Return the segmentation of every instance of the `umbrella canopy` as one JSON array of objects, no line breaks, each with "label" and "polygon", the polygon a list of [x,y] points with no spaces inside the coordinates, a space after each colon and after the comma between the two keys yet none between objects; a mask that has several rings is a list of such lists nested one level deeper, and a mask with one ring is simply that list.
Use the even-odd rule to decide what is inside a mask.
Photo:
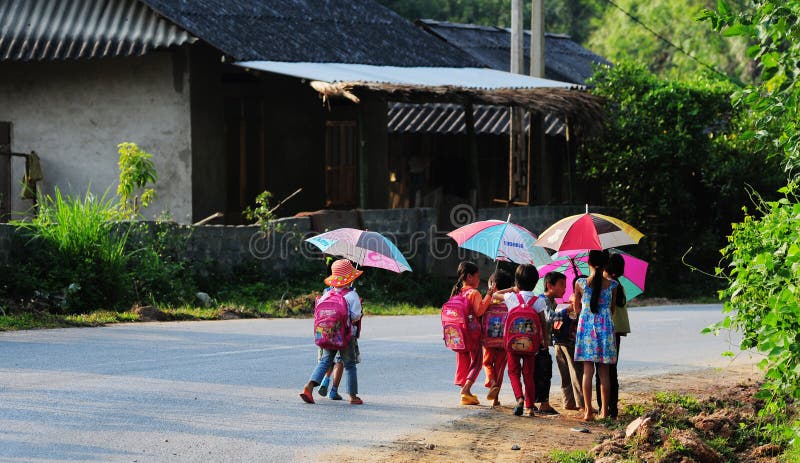
[{"label": "umbrella canopy", "polygon": [[481,253],[497,261],[509,261],[521,264],[543,265],[552,261],[547,252],[542,248],[536,245],[536,237],[524,227],[506,221],[496,220],[487,220],[468,224],[447,234],[455,240],[460,247]]},{"label": "umbrella canopy", "polygon": [[410,266],[402,254],[392,242],[379,233],[350,228],[340,228],[306,239],[306,241],[316,246],[325,253],[346,258],[362,266],[380,268],[399,273],[412,270]]},{"label": "umbrella canopy", "polygon": [[[578,275],[589,275],[588,252],[583,251],[555,257],[551,263],[538,267],[540,278],[535,290],[538,293],[544,291],[544,282],[543,278],[548,272],[555,271],[561,272],[567,276],[567,288],[562,300],[566,301],[574,290],[574,281]],[[611,250],[620,254],[625,262],[625,274],[618,279],[624,288],[627,299],[630,300],[641,294],[645,288],[645,282],[648,263],[642,260],[617,250]]]},{"label": "umbrella canopy", "polygon": [[642,238],[643,234],[630,225],[616,218],[596,213],[588,213],[588,205],[587,212],[583,214],[573,215],[560,220],[541,233],[537,245],[556,250],[560,253],[573,251],[600,250],[623,245],[636,244]]}]

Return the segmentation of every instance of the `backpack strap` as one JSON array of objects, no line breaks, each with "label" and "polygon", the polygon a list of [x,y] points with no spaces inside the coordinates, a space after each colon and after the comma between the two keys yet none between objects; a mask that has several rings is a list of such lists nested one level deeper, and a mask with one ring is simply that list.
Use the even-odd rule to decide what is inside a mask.
[{"label": "backpack strap", "polygon": [[530,300],[526,303],[523,297],[520,293],[516,293],[517,298],[520,306],[528,307],[528,308],[532,309],[534,304],[537,299],[537,297],[536,296],[532,296]]}]

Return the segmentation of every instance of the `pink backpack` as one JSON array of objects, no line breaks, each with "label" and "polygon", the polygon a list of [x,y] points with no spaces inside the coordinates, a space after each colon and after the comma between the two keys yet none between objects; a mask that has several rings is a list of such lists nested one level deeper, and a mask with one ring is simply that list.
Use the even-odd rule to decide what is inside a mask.
[{"label": "pink backpack", "polygon": [[539,316],[532,306],[537,299],[534,295],[527,304],[521,295],[517,294],[519,305],[510,311],[506,320],[504,333],[505,347],[508,353],[525,356],[531,356],[537,353],[543,341],[542,332]]},{"label": "pink backpack", "polygon": [[505,349],[504,329],[506,320],[508,316],[508,310],[506,304],[492,304],[483,316],[483,344],[486,348]]},{"label": "pink backpack", "polygon": [[332,350],[339,350],[345,348],[349,343],[352,337],[350,325],[350,316],[348,306],[344,296],[351,290],[347,289],[340,292],[332,288],[327,294],[317,298],[315,307],[314,322],[314,328],[315,344],[322,348]]},{"label": "pink backpack", "polygon": [[463,291],[453,296],[443,305],[441,313],[441,320],[443,331],[443,338],[446,347],[455,352],[464,352],[472,350],[480,341],[481,333],[481,325],[477,318],[472,316],[469,305],[469,301],[464,295]]}]

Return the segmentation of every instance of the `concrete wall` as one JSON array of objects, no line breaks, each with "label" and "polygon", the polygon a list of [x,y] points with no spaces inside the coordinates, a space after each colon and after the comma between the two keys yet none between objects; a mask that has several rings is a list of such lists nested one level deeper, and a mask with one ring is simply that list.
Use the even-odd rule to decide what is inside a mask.
[{"label": "concrete wall", "polygon": [[[175,220],[185,223],[192,219],[191,173],[192,169],[189,86],[186,48],[176,50],[153,52],[141,57],[40,63],[0,63],[0,120],[12,122],[12,150],[16,152],[36,151],[41,158],[45,180],[39,184],[44,193],[52,194],[54,186],[72,194],[84,194],[90,184],[93,191],[101,194],[109,187],[112,194],[116,191],[118,174],[116,145],[125,141],[134,142],[153,155],[159,178],[156,189],[160,197],[148,211],[150,216],[169,210]],[[19,186],[16,180],[22,178],[24,162],[15,162],[13,176],[15,202],[12,209],[22,211],[30,208],[30,202],[19,200]]]},{"label": "concrete wall", "polygon": [[[313,235],[310,217],[278,219],[278,232],[267,236],[256,226],[231,226],[213,225],[197,227],[174,225],[172,232],[180,237],[184,254],[188,259],[224,273],[244,267],[256,267],[269,272],[281,272],[303,265],[322,256],[316,248],[302,241]],[[431,208],[359,210],[360,220],[364,228],[384,234],[395,243],[409,262],[414,272],[453,276],[460,260],[468,259],[480,264],[484,280],[494,268],[494,262],[479,254],[457,248],[454,241],[447,236],[445,231],[437,227],[437,211]],[[512,221],[538,233],[559,219],[569,215],[583,212],[583,206],[536,206],[512,209]],[[0,265],[7,263],[14,231],[13,226],[0,224]],[[497,219],[505,220],[509,211],[505,209],[481,209],[472,220]],[[469,218],[463,214],[456,214],[455,219]],[[593,207],[591,211],[604,212],[608,211]]]}]

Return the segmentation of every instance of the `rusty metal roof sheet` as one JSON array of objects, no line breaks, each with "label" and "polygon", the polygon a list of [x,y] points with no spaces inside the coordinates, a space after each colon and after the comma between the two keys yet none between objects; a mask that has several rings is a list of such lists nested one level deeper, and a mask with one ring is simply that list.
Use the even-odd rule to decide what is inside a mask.
[{"label": "rusty metal roof sheet", "polygon": [[0,0],[0,61],[7,60],[17,61],[52,60],[142,55],[152,49],[179,45],[196,40],[191,35],[138,0]]},{"label": "rusty metal roof sheet", "polygon": [[[388,128],[390,133],[461,134],[466,134],[466,125],[463,106],[456,104],[425,104],[389,103]],[[509,111],[507,107],[482,105],[473,105],[475,130],[476,134],[509,135]],[[565,136],[565,124],[557,117],[548,113],[544,122],[546,134],[550,136]],[[529,115],[525,114],[524,128],[528,131],[530,123]]]}]

